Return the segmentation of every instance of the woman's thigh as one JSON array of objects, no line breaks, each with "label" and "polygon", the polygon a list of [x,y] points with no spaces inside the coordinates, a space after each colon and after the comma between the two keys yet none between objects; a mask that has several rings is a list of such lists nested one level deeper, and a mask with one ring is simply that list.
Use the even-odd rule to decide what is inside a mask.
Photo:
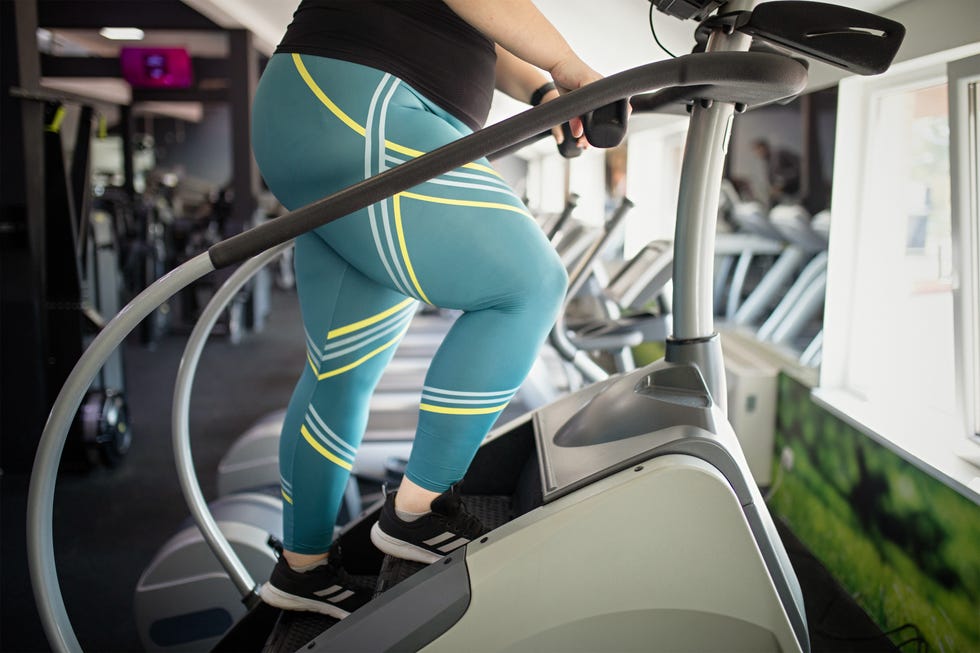
[{"label": "woman's thigh", "polygon": [[[317,229],[317,234],[361,273],[381,284],[406,295],[441,306],[472,311],[520,298],[540,280],[560,277],[557,257],[523,204],[485,159],[459,168]],[[275,55],[256,99],[254,134],[257,158],[269,186],[288,209],[302,206],[465,136],[469,129],[395,77],[378,70],[322,58]]]}]

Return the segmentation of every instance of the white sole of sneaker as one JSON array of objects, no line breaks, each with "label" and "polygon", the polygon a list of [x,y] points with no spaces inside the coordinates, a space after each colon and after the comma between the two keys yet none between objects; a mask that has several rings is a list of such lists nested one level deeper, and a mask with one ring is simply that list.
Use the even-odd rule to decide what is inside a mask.
[{"label": "white sole of sneaker", "polygon": [[370,536],[372,543],[382,552],[397,558],[428,564],[434,563],[444,557],[419,547],[391,537],[382,531],[379,524],[375,523],[371,529]]},{"label": "white sole of sneaker", "polygon": [[262,600],[271,606],[285,610],[315,612],[338,619],[344,619],[351,613],[336,606],[318,600],[308,599],[285,593],[267,582],[260,588],[260,595]]}]

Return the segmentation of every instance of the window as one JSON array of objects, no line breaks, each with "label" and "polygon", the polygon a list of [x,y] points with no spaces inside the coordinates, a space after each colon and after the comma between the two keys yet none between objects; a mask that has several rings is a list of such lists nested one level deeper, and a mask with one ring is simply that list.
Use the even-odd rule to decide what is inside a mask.
[{"label": "window", "polygon": [[[959,93],[960,82],[947,76],[946,63],[980,51],[980,44],[892,67],[891,72],[872,78],[850,78],[841,82],[833,198],[824,352],[818,398],[870,431],[946,473],[959,468],[966,484],[978,473],[957,457],[969,444],[965,437],[977,424],[977,280],[976,213],[976,163],[975,130],[972,152],[958,157],[963,136],[959,109],[951,112],[950,102],[966,104],[974,97],[972,125],[976,125],[976,80]],[[980,77],[980,57],[975,57],[972,72]]]},{"label": "window", "polygon": [[926,80],[920,85],[870,93],[870,118],[867,136],[868,155],[859,203],[852,315],[844,384],[867,401],[892,408],[913,402],[916,407],[951,413],[955,410],[955,361],[953,335],[948,109],[946,81]]},{"label": "window", "polygon": [[965,420],[968,434],[980,444],[980,56],[951,63],[949,67],[950,92],[951,160],[955,162],[951,181],[953,214],[959,217],[954,223],[954,259],[958,277],[954,305],[954,312],[957,340],[961,346],[961,355],[957,360],[960,380],[960,411]]}]

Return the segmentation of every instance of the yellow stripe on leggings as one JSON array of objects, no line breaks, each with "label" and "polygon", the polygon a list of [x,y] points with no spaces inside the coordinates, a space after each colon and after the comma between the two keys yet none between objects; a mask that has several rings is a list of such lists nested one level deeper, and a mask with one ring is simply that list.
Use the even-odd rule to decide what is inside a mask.
[{"label": "yellow stripe on leggings", "polygon": [[349,127],[363,137],[366,133],[365,128],[355,121],[338,107],[322,90],[315,82],[307,69],[298,53],[293,53],[292,56],[296,69],[307,85],[318,99],[337,117]]},{"label": "yellow stripe on leggings", "polygon": [[414,298],[408,298],[392,307],[381,312],[375,315],[351,324],[329,331],[327,335],[327,340],[337,337],[348,334],[374,324],[381,321],[416,301]]},{"label": "yellow stripe on leggings", "polygon": [[[301,56],[297,53],[292,53],[292,59],[297,70],[304,81],[317,98],[337,117],[345,124],[362,137],[366,134],[365,128],[354,120],[334,103],[317,84],[303,62]],[[386,139],[385,144],[386,148],[413,158],[421,156],[426,153],[393,142]],[[491,167],[475,163],[468,163],[462,167],[478,170],[502,179],[501,175]]]},{"label": "yellow stripe on leggings", "polygon": [[432,304],[423,291],[420,285],[409,257],[403,229],[400,205],[400,195],[395,195],[393,199],[394,216],[399,243],[403,259],[414,286],[423,301],[427,303]]},{"label": "yellow stripe on leggings", "polygon": [[501,203],[470,200],[462,200],[423,195],[406,191],[399,194],[404,197],[421,201],[442,204],[481,208],[486,208],[504,210],[514,212],[528,217],[532,217],[526,210],[512,205]]},{"label": "yellow stripe on leggings", "polygon": [[352,469],[352,465],[346,461],[336,456],[325,448],[310,434],[305,425],[301,425],[301,432],[305,440],[318,452],[330,461],[349,471]]},{"label": "yellow stripe on leggings", "polygon": [[292,505],[293,503],[293,499],[288,496],[284,490],[281,490],[281,492],[283,499]]},{"label": "yellow stripe on leggings", "polygon": [[307,354],[307,358],[312,370],[313,370],[315,374],[319,374],[319,370],[312,358],[308,350]]},{"label": "yellow stripe on leggings", "polygon": [[[416,158],[427,153],[402,146],[386,139],[385,142],[386,148],[402,154]],[[498,172],[491,167],[486,166],[473,162],[462,165],[462,167],[488,173],[503,180],[503,178]]]},{"label": "yellow stripe on leggings", "polygon": [[505,403],[497,406],[478,408],[456,408],[440,406],[422,403],[419,410],[443,414],[462,415],[477,415],[494,413],[503,409],[509,404]]},{"label": "yellow stripe on leggings", "polygon": [[347,365],[321,374],[308,353],[308,362],[316,375],[318,380],[321,380],[342,374],[355,368],[387,349],[396,344],[401,339],[408,327],[406,327],[391,340],[357,360]]}]

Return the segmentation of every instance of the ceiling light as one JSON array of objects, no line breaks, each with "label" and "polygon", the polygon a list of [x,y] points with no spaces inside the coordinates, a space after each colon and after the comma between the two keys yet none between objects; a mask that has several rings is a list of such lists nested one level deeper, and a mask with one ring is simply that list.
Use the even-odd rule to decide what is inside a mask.
[{"label": "ceiling light", "polygon": [[138,41],[144,39],[144,31],[138,28],[125,27],[121,28],[117,27],[104,27],[99,32],[100,35],[108,39],[115,40],[123,40]]}]

